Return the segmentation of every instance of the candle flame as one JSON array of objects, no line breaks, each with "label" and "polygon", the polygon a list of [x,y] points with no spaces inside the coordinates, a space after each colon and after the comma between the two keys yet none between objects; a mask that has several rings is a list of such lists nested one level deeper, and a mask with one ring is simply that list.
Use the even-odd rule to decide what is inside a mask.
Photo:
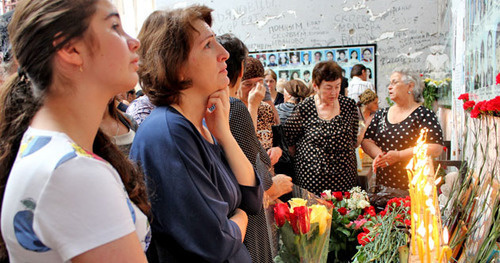
[{"label": "candle flame", "polygon": [[425,201],[425,203],[427,206],[427,207],[431,208],[432,207],[433,209],[433,200],[429,198]]},{"label": "candle flame", "polygon": [[445,225],[443,232],[443,240],[445,245],[447,245],[449,240],[448,228]]},{"label": "candle flame", "polygon": [[425,237],[425,232],[426,232],[425,228],[423,224],[420,224],[420,226],[417,231],[417,232],[421,237]]},{"label": "candle flame", "polygon": [[407,170],[411,170],[413,167],[413,160],[412,158],[406,167]]},{"label": "candle flame", "polygon": [[[431,262],[430,251],[437,248],[436,254],[440,247],[441,223],[439,220],[440,214],[438,204],[436,186],[440,184],[443,178],[436,178],[432,161],[427,152],[428,146],[425,142],[428,130],[423,128],[413,150],[413,157],[406,167],[409,181],[409,191],[412,202],[412,223],[411,227],[412,233],[411,242],[418,245],[418,253],[421,260],[427,255],[427,262]],[[448,242],[448,237],[444,237],[445,243]]]},{"label": "candle flame", "polygon": [[429,206],[430,213],[433,215],[436,215],[436,210],[434,206]]},{"label": "candle flame", "polygon": [[428,196],[430,196],[432,192],[432,186],[429,184],[427,184],[424,189],[424,193]]},{"label": "candle flame", "polygon": [[439,178],[435,180],[435,185],[439,185],[442,179],[442,177],[439,177]]}]

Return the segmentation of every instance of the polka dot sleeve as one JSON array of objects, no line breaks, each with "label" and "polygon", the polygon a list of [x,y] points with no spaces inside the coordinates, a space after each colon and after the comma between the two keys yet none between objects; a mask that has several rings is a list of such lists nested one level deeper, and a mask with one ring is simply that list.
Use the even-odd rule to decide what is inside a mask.
[{"label": "polka dot sleeve", "polygon": [[379,123],[382,115],[382,112],[386,109],[382,109],[378,110],[372,119],[365,133],[364,138],[365,139],[369,139],[373,140],[375,139],[378,128]]},{"label": "polka dot sleeve", "polygon": [[420,106],[420,111],[418,114],[419,131],[423,128],[427,128],[429,130],[427,136],[426,143],[433,143],[443,145],[443,138],[441,126],[437,119],[437,117],[434,112],[426,108],[427,107]]},{"label": "polka dot sleeve", "polygon": [[350,99],[349,101],[348,99],[348,108],[350,113],[351,131],[351,137],[353,144],[353,146],[355,146],[357,142],[357,135],[359,128],[359,116],[356,105],[354,100]]},{"label": "polka dot sleeve", "polygon": [[284,125],[284,128],[285,138],[289,146],[295,146],[298,141],[303,135],[303,118],[301,115],[301,104],[299,104],[295,109],[291,116],[289,117]]}]

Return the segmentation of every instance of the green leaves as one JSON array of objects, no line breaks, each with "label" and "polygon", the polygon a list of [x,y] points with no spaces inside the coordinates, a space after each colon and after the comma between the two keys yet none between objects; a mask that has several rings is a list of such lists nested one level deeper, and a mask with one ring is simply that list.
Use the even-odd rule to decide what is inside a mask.
[{"label": "green leaves", "polygon": [[358,246],[358,252],[355,256],[357,262],[399,262],[398,253],[398,249],[399,247],[407,244],[408,239],[404,225],[395,218],[400,214],[403,213],[403,207],[397,207],[383,216],[377,216],[374,220],[376,225],[368,235],[372,241],[364,246]]}]

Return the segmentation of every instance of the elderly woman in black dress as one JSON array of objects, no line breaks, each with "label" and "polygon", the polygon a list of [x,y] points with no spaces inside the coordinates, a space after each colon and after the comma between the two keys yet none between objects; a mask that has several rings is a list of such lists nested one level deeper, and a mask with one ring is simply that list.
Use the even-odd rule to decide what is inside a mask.
[{"label": "elderly woman in black dress", "polygon": [[332,61],[317,63],[313,70],[313,87],[316,94],[312,97],[308,97],[296,107],[295,111],[285,124],[284,129],[286,138],[289,145],[295,148],[295,172],[300,186],[318,195],[324,190],[341,191],[349,191],[356,183],[357,172],[355,150],[358,128],[358,113],[355,101],[339,93],[342,79],[342,71],[339,65]]},{"label": "elderly woman in black dress", "polygon": [[390,99],[396,103],[393,106],[379,110],[373,118],[366,132],[362,145],[364,151],[374,159],[373,164],[373,169],[377,176],[377,184],[394,188],[408,190],[408,178],[405,168],[413,154],[413,149],[420,134],[420,129],[427,128],[428,132],[426,141],[428,144],[428,153],[432,156],[438,156],[442,153],[443,145],[442,130],[434,112],[422,106],[423,96],[422,98],[423,86],[421,78],[416,74],[406,69],[398,69],[393,71],[390,77],[390,84],[388,88]]}]

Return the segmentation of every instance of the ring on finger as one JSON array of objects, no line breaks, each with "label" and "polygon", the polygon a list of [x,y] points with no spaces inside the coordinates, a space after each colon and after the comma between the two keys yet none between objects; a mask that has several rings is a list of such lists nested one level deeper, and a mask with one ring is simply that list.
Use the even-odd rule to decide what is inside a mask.
[{"label": "ring on finger", "polygon": [[389,163],[387,161],[385,162],[386,166],[389,166]]}]

